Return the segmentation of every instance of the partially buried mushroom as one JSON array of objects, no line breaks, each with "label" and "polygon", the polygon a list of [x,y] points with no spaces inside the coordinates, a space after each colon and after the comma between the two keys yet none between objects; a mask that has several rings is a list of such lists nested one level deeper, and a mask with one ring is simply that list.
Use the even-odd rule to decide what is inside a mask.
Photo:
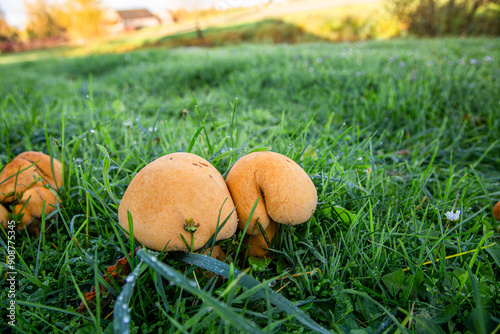
[{"label": "partially buried mushroom", "polygon": [[6,165],[0,174],[0,202],[12,202],[20,198],[22,193],[28,189],[34,187],[50,186],[56,190],[61,187],[63,182],[62,177],[62,165],[57,159],[53,159],[44,153],[29,151],[20,154],[14,158],[11,162]]},{"label": "partially buried mushroom", "polygon": [[[63,185],[62,170],[62,164],[57,160],[41,152],[28,151],[20,154],[14,158],[11,162],[6,165],[0,174],[0,202],[9,203],[13,202],[14,206],[13,215],[21,215],[21,222],[17,227],[21,230],[33,222],[39,222],[42,215],[42,211],[47,214],[54,211],[60,201],[57,195],[57,190]],[[36,224],[29,228],[38,235],[40,230]],[[6,228],[6,221],[1,225]]]},{"label": "partially buried mushroom", "polygon": [[[227,177],[226,181],[237,209],[240,229],[244,230],[246,224],[250,217],[247,234],[257,236],[256,240],[251,241],[251,254],[261,257],[267,255],[265,240],[256,224],[258,221],[265,230],[269,240],[273,239],[277,227],[273,226],[272,222],[283,224],[300,224],[305,222],[312,216],[317,204],[317,191],[312,181],[302,168],[290,158],[274,152],[255,152],[240,158],[232,167]],[[258,203],[251,218],[250,214],[257,199]]]},{"label": "partially buried mushroom", "polygon": [[178,152],[166,155],[152,162],[145,167],[133,178],[122,199],[118,211],[119,223],[129,233],[128,211],[132,217],[134,238],[147,247],[160,251],[181,251],[198,250],[204,245],[227,218],[227,221],[217,235],[215,240],[221,240],[229,238],[234,234],[237,227],[237,219],[232,198],[222,176],[209,162],[194,154]]}]

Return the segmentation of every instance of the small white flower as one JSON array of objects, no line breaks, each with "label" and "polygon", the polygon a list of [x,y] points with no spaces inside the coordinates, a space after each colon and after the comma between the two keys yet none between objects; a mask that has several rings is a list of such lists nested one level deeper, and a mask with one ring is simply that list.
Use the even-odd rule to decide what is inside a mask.
[{"label": "small white flower", "polygon": [[473,64],[477,64],[479,62],[475,59],[473,58],[469,60],[469,63],[473,65]]},{"label": "small white flower", "polygon": [[459,210],[455,211],[457,212],[450,211],[445,213],[447,219],[451,221],[458,221],[460,218],[461,211]]},{"label": "small white flower", "polygon": [[493,61],[493,57],[489,56],[485,56],[484,58],[484,62],[489,62]]}]

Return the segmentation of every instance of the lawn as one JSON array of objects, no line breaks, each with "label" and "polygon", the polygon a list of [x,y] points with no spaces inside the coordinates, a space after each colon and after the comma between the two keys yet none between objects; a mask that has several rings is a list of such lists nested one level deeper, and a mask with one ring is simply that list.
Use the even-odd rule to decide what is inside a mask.
[{"label": "lawn", "polygon": [[[15,234],[16,328],[19,332],[60,333],[131,332],[135,333],[324,332],[367,333],[403,332],[440,333],[500,333],[500,225],[492,218],[492,207],[500,198],[500,39],[409,39],[357,43],[277,45],[245,45],[208,48],[151,49],[125,53],[19,62],[0,65],[0,169],[22,151],[35,150],[46,152],[64,163],[65,184],[61,191],[63,204],[54,214],[42,220],[42,234],[38,238],[24,231]],[[227,252],[226,266],[201,255],[165,254],[141,250],[131,258],[128,254],[139,245],[131,243],[118,223],[118,204],[134,175],[152,160],[171,152],[190,151],[210,161],[225,178],[232,164],[246,153],[267,149],[286,155],[298,163],[314,181],[318,194],[318,206],[311,220],[301,225],[280,228],[270,247],[270,261],[243,258],[241,254],[242,232],[220,243]],[[9,333],[8,322],[7,235],[1,230],[0,330]],[[129,277],[104,282],[105,269],[127,255],[133,270]],[[92,311],[78,312],[85,293],[100,283],[106,287],[87,305]],[[446,218],[447,211],[462,211],[457,222]],[[220,275],[208,275],[200,267]]]}]

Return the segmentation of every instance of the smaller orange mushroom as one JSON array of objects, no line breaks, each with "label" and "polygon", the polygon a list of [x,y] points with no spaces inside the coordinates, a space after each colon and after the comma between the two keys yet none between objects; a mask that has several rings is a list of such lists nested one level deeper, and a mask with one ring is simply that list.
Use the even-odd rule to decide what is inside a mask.
[{"label": "smaller orange mushroom", "polygon": [[299,225],[310,219],[316,208],[317,202],[317,191],[312,181],[304,170],[293,160],[281,154],[270,152],[255,152],[242,157],[233,165],[226,178],[226,182],[236,207],[239,221],[239,228],[244,230],[248,221],[247,235],[245,241],[250,243],[247,247],[247,254],[252,256],[263,257],[268,255],[266,240],[257,226],[257,221],[264,229],[268,240],[272,240],[277,230],[277,223],[287,225]]},{"label": "smaller orange mushroom", "polygon": [[0,202],[12,202],[21,197],[23,192],[30,188],[37,187],[49,186],[57,190],[63,184],[62,173],[62,166],[60,162],[43,153],[38,152],[28,151],[20,154],[14,158],[11,162],[6,165],[0,174]]}]

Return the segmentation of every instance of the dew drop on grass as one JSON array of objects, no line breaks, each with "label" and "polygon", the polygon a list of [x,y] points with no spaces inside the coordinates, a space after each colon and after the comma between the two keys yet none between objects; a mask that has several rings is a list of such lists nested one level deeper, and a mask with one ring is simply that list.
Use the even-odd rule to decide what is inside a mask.
[{"label": "dew drop on grass", "polygon": [[88,132],[93,133],[97,132],[93,129],[92,129]]},{"label": "dew drop on grass", "polygon": [[125,316],[124,314],[122,321],[124,322],[122,323],[128,324],[130,321],[130,315],[126,314]]},{"label": "dew drop on grass", "polygon": [[133,277],[131,276],[127,276],[126,278],[126,282],[129,283],[133,281]]}]

